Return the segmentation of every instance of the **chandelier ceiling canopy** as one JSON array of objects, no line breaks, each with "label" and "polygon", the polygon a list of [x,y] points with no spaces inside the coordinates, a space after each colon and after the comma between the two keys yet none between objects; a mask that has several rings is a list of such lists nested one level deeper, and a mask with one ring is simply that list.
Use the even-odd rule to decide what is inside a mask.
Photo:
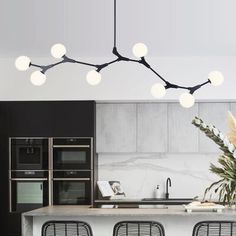
[{"label": "chandelier ceiling canopy", "polygon": [[208,84],[212,84],[213,86],[217,86],[222,84],[224,80],[222,73],[218,71],[214,71],[210,72],[207,79],[203,82],[196,85],[190,86],[183,86],[178,84],[172,83],[160,75],[148,62],[145,57],[148,53],[148,49],[146,45],[142,43],[137,43],[133,46],[132,50],[134,55],[137,59],[129,58],[124,55],[120,54],[117,46],[116,13],[116,8],[117,0],[114,0],[114,42],[112,52],[116,59],[111,60],[102,64],[95,64],[74,59],[68,56],[66,48],[63,44],[59,43],[56,44],[51,47],[51,55],[55,58],[61,60],[57,62],[47,65],[41,65],[31,62],[30,58],[26,56],[20,56],[16,59],[15,64],[16,68],[21,71],[26,71],[30,67],[38,68],[38,70],[34,71],[31,75],[30,79],[33,85],[37,86],[41,86],[45,83],[47,79],[46,74],[47,71],[55,67],[65,63],[71,63],[83,65],[94,68],[87,73],[86,79],[89,84],[94,86],[100,83],[102,79],[101,72],[104,69],[115,63],[122,62],[137,63],[141,65],[157,76],[161,83],[156,83],[151,87],[150,91],[153,96],[158,99],[164,97],[168,89],[181,89],[186,91],[180,95],[179,100],[180,104],[184,107],[188,108],[193,106],[195,101],[193,94],[199,89]]}]

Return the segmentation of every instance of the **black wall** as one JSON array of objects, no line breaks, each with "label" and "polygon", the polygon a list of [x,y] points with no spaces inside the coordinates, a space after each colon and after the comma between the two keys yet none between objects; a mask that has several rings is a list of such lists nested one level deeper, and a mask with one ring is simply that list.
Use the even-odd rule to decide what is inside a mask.
[{"label": "black wall", "polygon": [[21,236],[21,230],[20,213],[9,213],[8,176],[8,172],[9,168],[8,163],[8,137],[68,137],[72,136],[83,137],[95,137],[95,101],[11,101],[9,102],[0,102],[0,155],[1,161],[0,165],[1,193],[0,201],[1,207],[0,211],[1,213],[1,235],[12,236]]}]

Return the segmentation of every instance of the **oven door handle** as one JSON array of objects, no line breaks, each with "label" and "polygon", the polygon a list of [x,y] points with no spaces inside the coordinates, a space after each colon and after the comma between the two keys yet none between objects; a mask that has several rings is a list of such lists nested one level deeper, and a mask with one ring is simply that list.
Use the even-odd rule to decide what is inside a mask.
[{"label": "oven door handle", "polygon": [[90,178],[54,178],[51,180],[56,181],[90,181]]},{"label": "oven door handle", "polygon": [[53,145],[53,148],[90,148],[90,145]]}]

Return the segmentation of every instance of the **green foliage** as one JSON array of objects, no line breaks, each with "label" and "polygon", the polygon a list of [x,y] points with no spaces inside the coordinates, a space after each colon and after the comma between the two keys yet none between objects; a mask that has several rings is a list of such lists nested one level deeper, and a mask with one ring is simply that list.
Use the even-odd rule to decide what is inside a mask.
[{"label": "green foliage", "polygon": [[220,156],[218,160],[218,165],[210,163],[210,171],[220,177],[219,181],[212,183],[205,191],[205,198],[208,193],[212,193],[218,194],[219,200],[225,204],[231,205],[235,203],[236,199],[236,160],[233,156],[236,154],[236,150],[234,145],[228,141],[227,137],[224,137],[222,133],[217,129],[213,126],[207,125],[199,118],[195,117],[195,118],[192,122],[192,124],[199,128],[203,132],[212,140],[216,143],[223,152],[223,155]]}]

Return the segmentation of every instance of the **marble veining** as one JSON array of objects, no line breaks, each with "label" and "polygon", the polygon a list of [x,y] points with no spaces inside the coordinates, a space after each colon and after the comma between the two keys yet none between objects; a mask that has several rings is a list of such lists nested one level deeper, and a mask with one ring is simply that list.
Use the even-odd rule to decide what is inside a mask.
[{"label": "marble veining", "polygon": [[171,154],[167,153],[155,154],[110,154],[99,154],[99,180],[120,180],[127,196],[132,198],[153,197],[154,189],[158,183],[163,197],[165,190],[165,181],[168,176],[172,179],[172,186],[170,190],[171,197],[186,197],[203,196],[205,188],[218,178],[209,172],[209,167],[211,162],[215,163],[218,157],[217,154]]}]

